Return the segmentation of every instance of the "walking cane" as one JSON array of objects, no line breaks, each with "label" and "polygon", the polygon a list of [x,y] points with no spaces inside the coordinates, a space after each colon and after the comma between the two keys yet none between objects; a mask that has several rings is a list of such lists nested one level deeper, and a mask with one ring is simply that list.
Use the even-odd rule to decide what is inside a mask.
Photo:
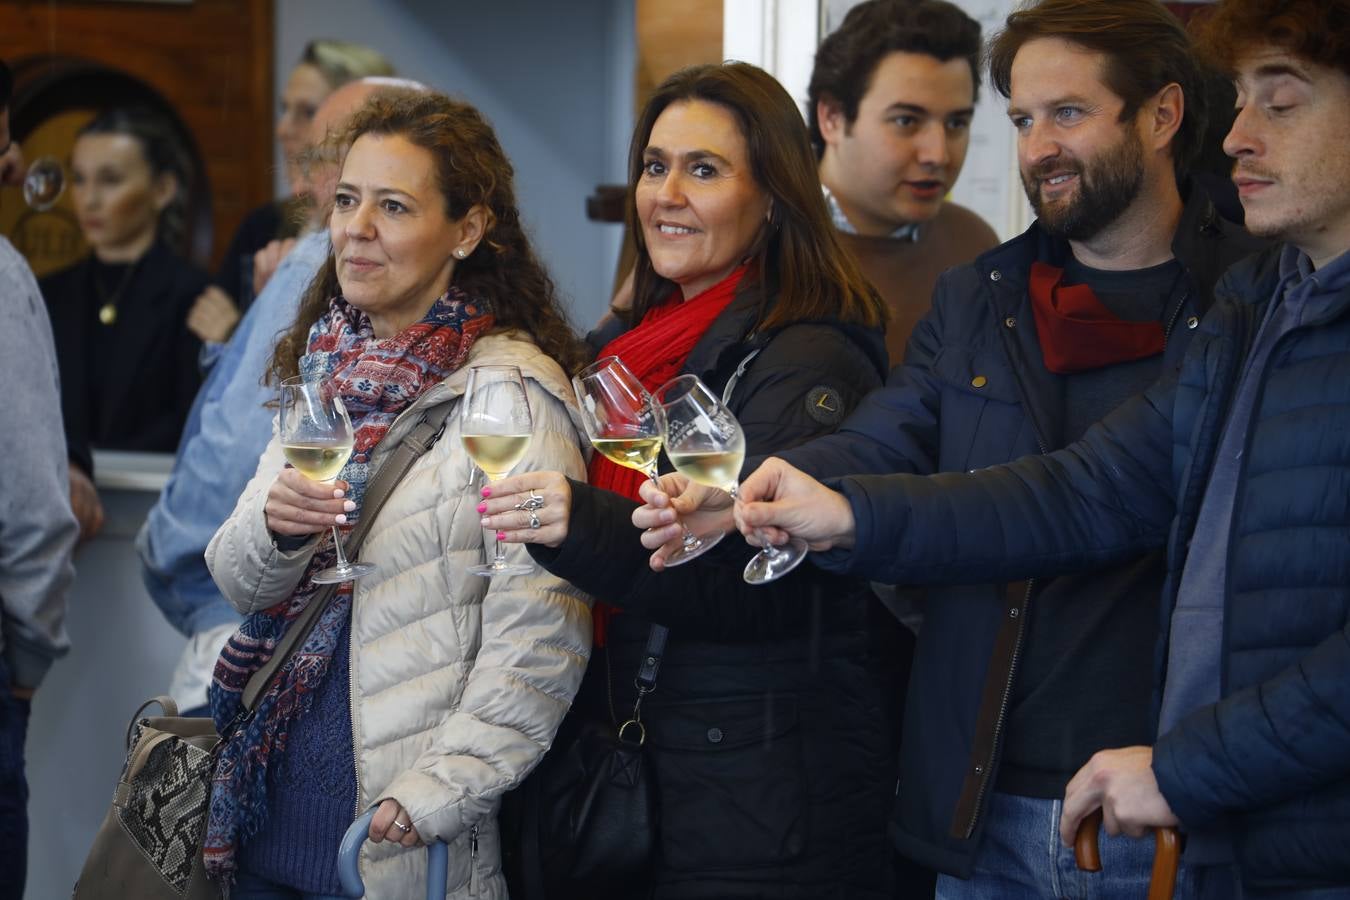
[{"label": "walking cane", "polygon": [[[1149,888],[1147,896],[1148,900],[1172,900],[1176,883],[1180,852],[1180,840],[1177,831],[1171,827],[1156,827],[1154,831],[1155,841],[1155,853]],[[1091,872],[1102,871],[1097,837],[1104,817],[1100,808],[1081,821],[1075,836],[1075,859],[1079,869]]]}]

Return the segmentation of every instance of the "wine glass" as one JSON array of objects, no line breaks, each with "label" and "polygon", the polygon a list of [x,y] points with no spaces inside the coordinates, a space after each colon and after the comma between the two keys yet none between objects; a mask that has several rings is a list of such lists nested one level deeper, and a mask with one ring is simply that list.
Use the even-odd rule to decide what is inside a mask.
[{"label": "wine glass", "polygon": [[[674,467],[693,481],[728,492],[734,500],[739,499],[737,484],[745,453],[744,433],[734,415],[696,375],[682,375],[663,385],[656,394],[665,426],[665,449]],[[753,557],[744,569],[744,580],[752,585],[768,583],[790,572],[805,556],[807,548],[804,542],[794,538],[785,547],[774,547],[766,540],[761,551]]]},{"label": "wine glass", "polygon": [[[645,472],[659,489],[658,460],[664,437],[664,430],[654,402],[637,377],[614,355],[596,361],[572,378],[590,444],[615,464]],[[725,532],[718,531],[696,536],[685,527],[683,531],[682,546],[666,558],[666,566],[679,565],[696,557],[712,547],[725,536]]]},{"label": "wine glass", "polygon": [[[518,366],[479,366],[470,368],[461,408],[461,437],[464,448],[491,483],[504,478],[525,455],[531,438],[532,420],[524,381]],[[534,571],[534,565],[522,563],[506,563],[501,540],[496,540],[492,563],[468,567],[467,572],[482,576],[527,574]]]},{"label": "wine glass", "polygon": [[[334,382],[296,375],[281,382],[279,425],[283,453],[290,464],[308,478],[321,483],[333,483],[348,460],[354,444],[354,429]],[[350,563],[345,556],[338,527],[332,527],[336,556],[336,564],[311,576],[316,585],[351,581],[377,571],[375,564],[360,562]]]},{"label": "wine glass", "polygon": [[25,200],[29,207],[40,212],[49,210],[57,203],[65,188],[64,170],[60,162],[53,156],[40,156],[29,164],[23,183],[23,192]]}]

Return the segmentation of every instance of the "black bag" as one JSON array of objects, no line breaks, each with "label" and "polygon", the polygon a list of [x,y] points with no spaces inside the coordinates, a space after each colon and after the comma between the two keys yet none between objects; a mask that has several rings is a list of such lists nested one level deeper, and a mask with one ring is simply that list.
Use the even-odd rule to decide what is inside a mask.
[{"label": "black bag", "polygon": [[645,729],[641,722],[642,699],[653,691],[668,632],[664,626],[653,625],[635,682],[638,692],[631,717],[620,725],[613,721],[584,722],[552,749],[525,784],[521,862],[526,900],[561,900],[572,897],[599,898],[619,895],[644,883],[654,857],[658,836],[659,814],[655,775],[644,750]]}]

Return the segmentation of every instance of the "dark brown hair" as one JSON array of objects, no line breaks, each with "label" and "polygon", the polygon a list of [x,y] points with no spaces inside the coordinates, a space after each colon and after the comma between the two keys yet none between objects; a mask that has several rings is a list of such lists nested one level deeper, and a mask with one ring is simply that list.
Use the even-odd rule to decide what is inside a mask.
[{"label": "dark brown hair", "polygon": [[960,58],[970,66],[975,91],[971,101],[977,100],[980,81],[981,31],[978,23],[956,6],[944,0],[867,0],[850,9],[841,26],[823,40],[817,51],[808,91],[807,115],[810,137],[818,157],[824,154],[824,140],[819,127],[817,107],[823,96],[837,101],[848,124],[856,120],[860,102],[870,86],[876,69],[882,59],[895,51],[931,56],[942,62]]},{"label": "dark brown hair", "polygon": [[1225,0],[1214,8],[1198,14],[1194,28],[1202,59],[1231,77],[1242,54],[1262,46],[1275,46],[1309,62],[1336,69],[1350,77],[1350,0]]},{"label": "dark brown hair", "polygon": [[1133,117],[1144,103],[1172,82],[1180,86],[1184,99],[1184,112],[1171,146],[1173,164],[1179,180],[1184,176],[1201,146],[1207,115],[1203,75],[1186,32],[1180,21],[1157,0],[1043,0],[1009,15],[1004,29],[992,38],[988,51],[990,82],[1003,97],[1010,97],[1012,63],[1023,44],[1038,38],[1059,38],[1106,57],[1105,84],[1124,101],[1120,121]]},{"label": "dark brown hair", "polygon": [[177,252],[182,252],[187,229],[188,191],[193,181],[193,167],[190,156],[174,126],[162,115],[145,107],[112,107],[101,111],[78,131],[76,137],[103,135],[127,136],[136,141],[154,180],[168,174],[175,180],[175,193],[168,204],[159,214],[156,227],[156,238]]},{"label": "dark brown hair", "polygon": [[[435,160],[437,181],[444,197],[447,218],[457,222],[474,206],[482,206],[489,215],[484,237],[469,256],[456,262],[451,282],[471,296],[488,302],[495,321],[493,332],[519,330],[530,336],[545,354],[556,360],[569,375],[585,364],[584,348],[560,308],[552,280],[536,257],[522,227],[513,189],[513,169],[489,124],[473,106],[436,93],[386,89],[373,95],[332,139],[341,159],[361,135],[399,136],[429,151]],[[308,334],[313,324],[327,311],[331,299],[341,292],[331,250],[324,266],[304,294],[297,319],[279,341],[270,368],[270,377],[278,381],[297,374],[298,360],[307,350]]]},{"label": "dark brown hair", "polygon": [[816,164],[801,115],[785,89],[766,71],[745,63],[694,66],[675,73],[656,89],[639,117],[630,146],[628,218],[637,249],[632,322],[638,322],[649,309],[665,300],[675,285],[655,272],[636,210],[635,191],[644,170],[643,156],[656,120],[671,103],[699,100],[719,105],[732,114],[746,143],[752,176],[772,200],[770,219],[750,252],[756,257],[755,276],[744,279],[740,291],[763,286],[757,331],[805,320],[829,317],[876,327],[885,321],[886,311],[853,259],[840,245],[823,199]]}]

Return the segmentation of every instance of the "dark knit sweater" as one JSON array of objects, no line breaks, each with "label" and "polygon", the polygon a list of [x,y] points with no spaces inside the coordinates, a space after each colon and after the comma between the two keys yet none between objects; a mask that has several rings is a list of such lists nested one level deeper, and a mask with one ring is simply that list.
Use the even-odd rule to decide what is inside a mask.
[{"label": "dark knit sweater", "polygon": [[349,673],[351,617],[341,630],[328,672],[311,702],[311,708],[292,723],[288,742],[268,772],[267,816],[259,832],[243,841],[239,851],[239,869],[300,891],[335,895],[341,892],[336,863],[338,848],[345,830],[356,817],[356,776],[350,708]]}]

